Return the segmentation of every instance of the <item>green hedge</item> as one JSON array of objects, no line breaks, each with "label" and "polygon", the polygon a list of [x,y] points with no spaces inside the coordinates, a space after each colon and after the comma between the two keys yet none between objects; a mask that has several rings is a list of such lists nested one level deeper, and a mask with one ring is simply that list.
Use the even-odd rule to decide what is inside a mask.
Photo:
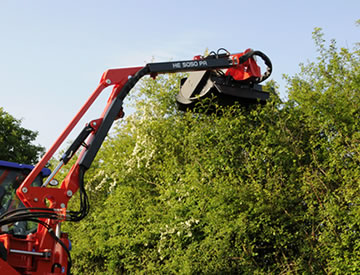
[{"label": "green hedge", "polygon": [[288,99],[282,102],[276,94],[276,85],[270,81],[266,88],[272,92],[272,99],[266,106],[247,109],[237,106],[221,110],[221,115],[203,115],[176,111],[174,96],[177,92],[178,75],[161,76],[157,80],[145,79],[136,94],[136,111],[117,126],[99,154],[93,169],[89,171],[87,187],[92,203],[91,213],[83,222],[64,226],[70,233],[73,244],[74,274],[119,274],[123,273],[172,274],[315,274],[323,273],[348,274],[360,273],[360,198],[359,194],[360,156],[360,66],[359,49],[337,49],[335,41],[326,44],[320,31],[316,29],[314,36],[319,53],[316,62],[301,66],[301,73],[288,78]]}]

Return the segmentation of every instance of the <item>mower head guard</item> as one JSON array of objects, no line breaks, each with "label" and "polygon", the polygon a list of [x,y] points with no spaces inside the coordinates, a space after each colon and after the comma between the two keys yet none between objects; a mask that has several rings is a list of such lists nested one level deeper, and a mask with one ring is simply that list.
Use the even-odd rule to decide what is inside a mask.
[{"label": "mower head guard", "polygon": [[[248,49],[244,52],[233,56],[233,62],[238,65],[225,71],[221,70],[214,70],[191,72],[188,77],[181,80],[179,93],[176,97],[179,109],[183,111],[191,110],[198,111],[196,107],[197,103],[207,98],[212,98],[219,106],[228,106],[232,105],[236,102],[243,106],[248,106],[256,104],[265,104],[269,96],[268,92],[262,91],[262,86],[258,84],[269,77],[272,71],[272,65],[270,60],[266,55],[261,52]],[[266,72],[262,76],[260,69],[253,56],[258,56],[262,58],[267,68]],[[220,55],[214,53],[209,55],[206,59],[215,58],[219,58],[225,54]],[[228,51],[225,55],[229,55]]]}]

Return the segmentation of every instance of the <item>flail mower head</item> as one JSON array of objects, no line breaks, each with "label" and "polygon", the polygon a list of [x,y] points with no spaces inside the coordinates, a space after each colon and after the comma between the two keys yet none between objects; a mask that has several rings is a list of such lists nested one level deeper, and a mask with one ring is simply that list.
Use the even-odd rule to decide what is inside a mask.
[{"label": "flail mower head", "polygon": [[[229,106],[237,102],[241,105],[247,107],[256,104],[265,104],[269,97],[269,93],[262,90],[260,83],[269,77],[272,71],[272,67],[271,62],[267,56],[261,52],[248,49],[243,53],[237,55],[239,61],[238,65],[225,71],[221,70],[214,70],[191,72],[187,78],[182,79],[180,86],[180,91],[176,98],[180,110],[185,111],[189,110],[198,111],[203,108],[195,108],[198,102],[202,101],[207,98],[211,98],[211,101],[221,106]],[[262,58],[267,68],[265,73],[261,76],[260,68],[255,61],[254,56],[258,56]],[[206,58],[217,58],[219,54],[212,54]]]}]

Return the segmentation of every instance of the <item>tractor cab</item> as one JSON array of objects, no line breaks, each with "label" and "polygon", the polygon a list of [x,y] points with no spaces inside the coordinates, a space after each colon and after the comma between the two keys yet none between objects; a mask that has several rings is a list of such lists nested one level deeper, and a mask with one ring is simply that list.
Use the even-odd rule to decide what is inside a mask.
[{"label": "tractor cab", "polygon": [[[5,161],[0,161],[0,215],[18,208],[24,208],[24,206],[21,202],[16,195],[16,191],[23,181],[31,171],[34,167],[31,165],[21,164]],[[26,235],[36,229],[37,224],[24,221],[20,222],[17,222],[13,224],[0,227],[0,233],[10,233],[16,235]],[[35,179],[32,183],[32,186],[41,186],[43,182],[43,178],[49,176],[51,172],[49,168],[43,168],[41,172]]]}]

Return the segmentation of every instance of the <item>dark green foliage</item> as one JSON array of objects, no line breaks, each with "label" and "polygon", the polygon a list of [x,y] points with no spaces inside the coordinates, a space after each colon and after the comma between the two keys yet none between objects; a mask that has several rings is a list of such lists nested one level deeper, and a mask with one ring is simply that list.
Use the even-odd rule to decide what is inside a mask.
[{"label": "dark green foliage", "polygon": [[15,162],[29,164],[34,164],[38,159],[44,152],[44,148],[43,147],[31,144],[35,139],[38,133],[21,127],[21,120],[18,120],[6,112],[0,106],[0,159],[2,160]]},{"label": "dark green foliage", "polygon": [[[320,32],[314,32],[320,59],[303,67],[301,73],[288,79],[289,100],[282,102],[275,94],[266,106],[244,109],[239,106],[220,110],[222,115],[208,115],[176,112],[174,97],[179,76],[173,75],[145,80],[137,96],[137,111],[118,126],[114,134],[107,141],[88,176],[88,189],[94,206],[89,217],[79,224],[67,224],[73,243],[74,272],[78,274],[119,274],[123,273],[198,274],[354,274],[360,273],[360,198],[359,194],[360,156],[359,146],[360,138],[359,114],[360,110],[360,50],[337,49],[334,41],[326,48]],[[267,89],[276,90],[276,84],[269,82]]]}]

